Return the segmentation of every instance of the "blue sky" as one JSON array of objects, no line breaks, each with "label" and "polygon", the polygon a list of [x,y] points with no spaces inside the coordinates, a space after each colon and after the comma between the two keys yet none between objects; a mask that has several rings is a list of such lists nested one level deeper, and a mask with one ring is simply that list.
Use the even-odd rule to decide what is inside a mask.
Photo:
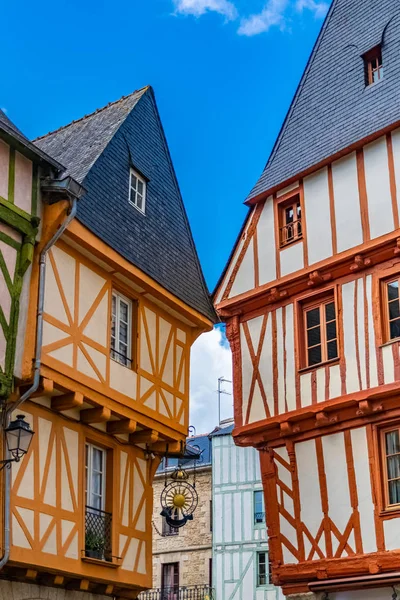
[{"label": "blue sky", "polygon": [[324,0],[70,0],[32,2],[25,0],[21,3],[9,2],[2,7],[2,52],[3,57],[0,105],[30,138],[43,134],[96,109],[146,84],[153,85],[199,254],[209,287],[213,288],[225,264],[246,213],[242,202],[262,171],[321,25],[327,6]]}]

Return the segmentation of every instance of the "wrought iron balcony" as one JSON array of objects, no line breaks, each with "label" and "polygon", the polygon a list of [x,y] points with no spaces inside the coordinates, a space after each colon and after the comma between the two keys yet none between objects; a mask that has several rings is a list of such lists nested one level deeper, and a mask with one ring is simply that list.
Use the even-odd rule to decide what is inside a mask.
[{"label": "wrought iron balcony", "polygon": [[265,512],[259,512],[254,514],[254,520],[255,524],[260,524],[265,523]]},{"label": "wrought iron balcony", "polygon": [[94,558],[101,560],[112,561],[111,542],[111,529],[112,517],[111,513],[106,512],[90,506],[85,506],[85,554],[87,557]]},{"label": "wrought iron balcony", "polygon": [[202,585],[196,586],[167,587],[156,589],[151,589],[143,592],[138,596],[138,600],[214,600],[215,598],[214,590],[210,586]]}]

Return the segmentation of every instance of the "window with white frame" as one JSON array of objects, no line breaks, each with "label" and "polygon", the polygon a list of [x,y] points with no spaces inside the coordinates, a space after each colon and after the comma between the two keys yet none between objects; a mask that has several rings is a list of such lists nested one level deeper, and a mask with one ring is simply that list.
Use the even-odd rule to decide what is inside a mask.
[{"label": "window with white frame", "polygon": [[257,587],[263,586],[269,584],[269,571],[268,552],[257,552]]},{"label": "window with white frame", "polygon": [[265,516],[264,503],[263,490],[255,490],[254,493],[254,524],[265,524]]},{"label": "window with white frame", "polygon": [[130,171],[129,200],[129,202],[142,212],[145,213],[146,193],[146,182],[133,168]]},{"label": "window with white frame", "polygon": [[132,363],[132,301],[127,298],[118,292],[114,291],[112,295],[112,313],[111,336],[111,358],[125,366],[130,367]]},{"label": "window with white frame", "polygon": [[105,484],[106,470],[106,451],[103,449],[88,443],[86,446],[86,457],[85,461],[86,479],[86,504],[88,509],[92,509],[96,511],[105,511],[105,492],[106,488]]}]

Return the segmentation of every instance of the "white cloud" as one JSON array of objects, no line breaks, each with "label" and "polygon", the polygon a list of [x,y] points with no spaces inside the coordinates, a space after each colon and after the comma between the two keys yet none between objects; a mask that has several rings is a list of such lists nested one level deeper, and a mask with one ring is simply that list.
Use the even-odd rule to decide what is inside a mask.
[{"label": "white cloud", "polygon": [[266,32],[273,26],[278,26],[283,29],[285,22],[284,14],[288,4],[288,0],[269,0],[262,11],[260,13],[251,15],[248,18],[242,19],[238,32],[240,35],[251,36]]},{"label": "white cloud", "polygon": [[215,12],[224,16],[228,20],[232,20],[236,19],[238,15],[237,10],[234,4],[228,0],[174,0],[176,13],[187,15],[192,15],[198,17],[202,16],[207,12]]},{"label": "white cloud", "polygon": [[276,26],[283,30],[291,19],[294,8],[297,13],[301,13],[306,9],[312,11],[316,18],[323,18],[329,7],[328,3],[323,0],[296,0],[295,4],[287,0],[269,0],[260,13],[250,15],[249,17],[242,19],[238,32],[240,35],[249,36],[257,35],[268,31],[271,27]]},{"label": "white cloud", "polygon": [[[190,425],[194,425],[198,434],[211,432],[218,423],[218,399],[217,394],[218,378],[224,376],[227,380],[232,380],[232,361],[230,348],[220,328],[216,327],[210,332],[203,334],[197,339],[192,348],[191,357],[190,400]],[[233,395],[221,395],[221,418],[227,418],[232,416]],[[232,392],[232,385],[228,383],[223,385],[227,392]]]},{"label": "white cloud", "polygon": [[316,18],[323,18],[326,14],[329,8],[328,3],[324,1],[310,0],[297,0],[296,5],[296,10],[301,13],[305,8],[313,12],[314,12]]}]

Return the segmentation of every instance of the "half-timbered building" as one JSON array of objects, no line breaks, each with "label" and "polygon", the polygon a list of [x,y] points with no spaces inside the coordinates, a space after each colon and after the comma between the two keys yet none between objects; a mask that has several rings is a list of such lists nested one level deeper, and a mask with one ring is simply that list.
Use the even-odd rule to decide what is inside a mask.
[{"label": "half-timbered building", "polygon": [[[45,172],[39,182],[31,177],[25,157],[5,152],[0,141],[0,190],[14,190],[14,207],[6,207],[20,216],[32,188],[42,209],[34,223],[29,207],[27,221],[35,229],[30,237],[32,266],[21,303],[24,317],[17,328],[21,340],[12,379],[14,388],[7,398],[7,413],[22,412],[35,433],[27,456],[11,466],[11,486],[4,485],[4,538],[9,538],[8,555],[0,562],[1,593],[18,599],[57,596],[57,587],[68,596],[77,592],[131,598],[152,585],[152,480],[162,455],[182,451],[188,430],[189,406],[189,359],[191,345],[201,332],[211,329],[215,314],[205,285],[152,89],[146,87],[35,141],[37,155],[63,174],[57,180]],[[20,242],[3,224],[3,204],[0,200],[1,241],[18,250]],[[0,263],[2,272],[16,261],[5,257]],[[6,173],[15,174],[15,186],[3,179]],[[11,156],[7,172],[5,155]]]},{"label": "half-timbered building", "polygon": [[333,0],[325,21],[279,135],[263,173],[246,200],[250,211],[214,297],[218,312],[226,322],[234,360],[235,442],[241,445],[259,448],[274,580],[289,597],[319,598],[319,592],[333,599],[398,597],[392,587],[400,583],[400,354],[400,308],[399,299],[400,259],[399,215],[400,201],[400,6],[390,0]]}]

